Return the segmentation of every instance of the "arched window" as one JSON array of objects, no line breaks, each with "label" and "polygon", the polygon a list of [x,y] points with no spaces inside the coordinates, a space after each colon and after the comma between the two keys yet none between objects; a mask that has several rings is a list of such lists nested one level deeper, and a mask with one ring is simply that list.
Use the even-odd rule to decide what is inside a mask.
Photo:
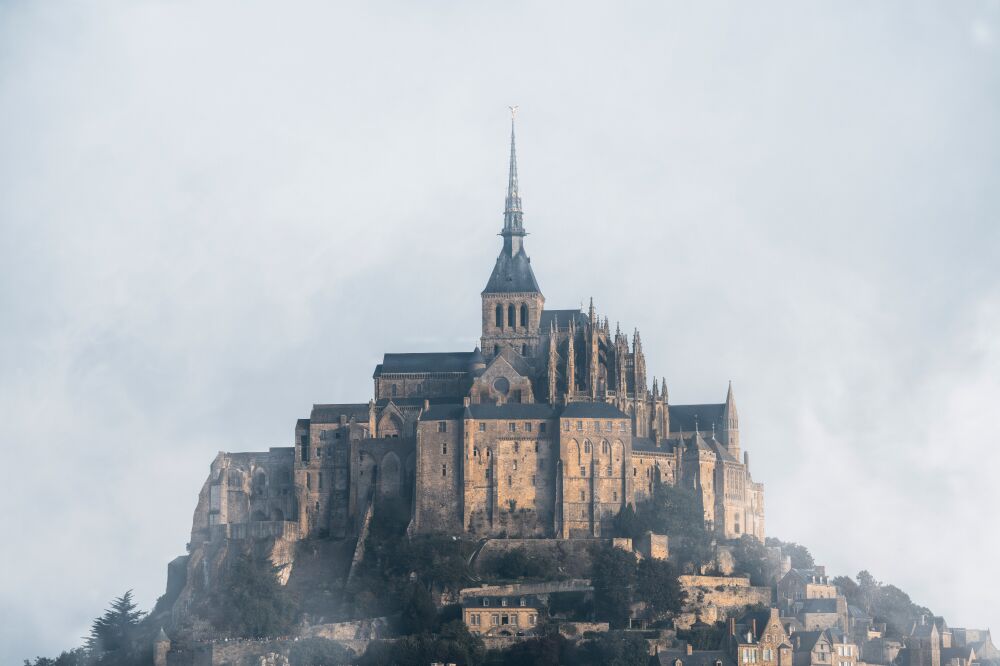
[{"label": "arched window", "polygon": [[398,389],[396,384],[392,384],[391,387],[391,394],[393,397],[397,396],[397,391]]},{"label": "arched window", "polygon": [[497,328],[503,328],[503,310],[502,305],[497,304],[495,314],[495,323]]},{"label": "arched window", "polygon": [[528,309],[526,304],[522,304],[520,310],[520,327],[528,327]]},{"label": "arched window", "polygon": [[606,455],[610,454],[610,446],[609,444],[606,440],[602,442],[602,453]]},{"label": "arched window", "polygon": [[516,313],[515,306],[512,304],[508,306],[508,326],[512,328],[516,327]]},{"label": "arched window", "polygon": [[584,446],[584,453],[588,453],[587,454],[591,453],[591,444],[589,441],[585,441]]}]

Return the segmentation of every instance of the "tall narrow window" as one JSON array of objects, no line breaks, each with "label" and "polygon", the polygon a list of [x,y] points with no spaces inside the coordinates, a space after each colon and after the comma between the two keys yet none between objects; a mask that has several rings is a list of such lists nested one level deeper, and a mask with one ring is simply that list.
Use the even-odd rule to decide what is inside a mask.
[{"label": "tall narrow window", "polygon": [[522,304],[520,310],[520,327],[528,327],[528,309],[526,304]]},{"label": "tall narrow window", "polygon": [[495,316],[495,324],[497,328],[503,328],[503,322],[504,324],[503,315],[503,306],[498,304],[496,307]]},{"label": "tall narrow window", "polygon": [[511,304],[508,307],[508,326],[512,328],[516,327],[516,315],[515,306]]},{"label": "tall narrow window", "polygon": [[397,396],[397,385],[392,383],[391,388],[391,394],[393,397]]},{"label": "tall narrow window", "polygon": [[447,475],[447,466],[446,464],[442,464],[441,469],[441,473],[442,477],[446,477]]},{"label": "tall narrow window", "polygon": [[438,432],[447,432],[447,422],[443,421],[442,421],[438,423]]},{"label": "tall narrow window", "polygon": [[447,443],[443,443],[442,446],[442,453],[443,455],[447,455],[448,452]]}]

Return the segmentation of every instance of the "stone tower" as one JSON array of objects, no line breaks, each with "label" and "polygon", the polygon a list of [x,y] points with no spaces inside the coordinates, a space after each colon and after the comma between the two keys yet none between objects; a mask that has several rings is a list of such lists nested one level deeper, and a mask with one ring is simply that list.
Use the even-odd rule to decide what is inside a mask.
[{"label": "stone tower", "polygon": [[512,112],[509,175],[503,228],[500,234],[503,238],[503,245],[488,283],[482,293],[482,326],[481,349],[486,357],[496,356],[505,345],[525,356],[535,355],[540,339],[540,324],[544,301],[524,247],[523,213],[518,184],[514,120]]}]

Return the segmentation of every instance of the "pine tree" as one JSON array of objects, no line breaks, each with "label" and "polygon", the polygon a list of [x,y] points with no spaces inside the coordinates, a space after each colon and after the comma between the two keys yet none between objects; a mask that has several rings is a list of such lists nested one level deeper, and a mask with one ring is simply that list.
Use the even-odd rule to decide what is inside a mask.
[{"label": "pine tree", "polygon": [[99,654],[127,650],[130,646],[131,639],[135,628],[146,613],[139,610],[133,599],[132,590],[128,590],[121,596],[113,600],[110,608],[105,611],[104,615],[94,620],[91,629],[90,634],[86,639],[86,648],[93,653]]}]

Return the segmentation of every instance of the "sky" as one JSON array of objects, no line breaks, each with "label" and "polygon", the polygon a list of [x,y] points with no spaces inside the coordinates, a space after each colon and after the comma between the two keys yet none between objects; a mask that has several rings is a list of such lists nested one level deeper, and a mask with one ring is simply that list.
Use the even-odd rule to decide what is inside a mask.
[{"label": "sky", "polygon": [[997,567],[1000,459],[1000,2],[934,2],[366,3],[137,1],[44,3],[0,0],[0,437],[6,469],[0,500],[6,538],[0,575],[0,662],[73,648],[112,598],[131,588],[146,610],[164,590],[167,561],[185,552],[198,491],[216,453],[292,445],[294,423],[316,403],[368,401],[373,368],[385,352],[471,350],[479,338],[479,297],[498,251],[506,178],[510,104],[518,104],[518,149],[528,253],[549,308],[573,308],[593,297],[599,313],[641,332],[650,374],[666,377],[672,404],[721,402],[732,379],[753,478],[766,484],[767,533],[807,545],[832,574],[870,570],[957,626],[1000,628],[1000,586],[985,584]]}]

